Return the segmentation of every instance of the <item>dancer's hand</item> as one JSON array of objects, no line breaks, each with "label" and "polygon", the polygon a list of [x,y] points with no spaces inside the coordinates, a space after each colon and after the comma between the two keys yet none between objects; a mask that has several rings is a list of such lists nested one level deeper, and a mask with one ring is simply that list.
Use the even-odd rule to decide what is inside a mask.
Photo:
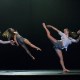
[{"label": "dancer's hand", "polygon": [[14,43],[16,42],[12,40],[10,40],[10,44],[12,45],[16,45]]}]

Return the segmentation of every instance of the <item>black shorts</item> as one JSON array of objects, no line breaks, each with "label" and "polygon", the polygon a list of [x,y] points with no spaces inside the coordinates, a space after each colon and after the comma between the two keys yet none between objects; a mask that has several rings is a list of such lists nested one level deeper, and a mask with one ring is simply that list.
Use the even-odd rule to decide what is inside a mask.
[{"label": "black shorts", "polygon": [[58,49],[62,50],[63,48],[62,42],[58,40],[57,42],[53,43],[54,45],[54,49]]}]

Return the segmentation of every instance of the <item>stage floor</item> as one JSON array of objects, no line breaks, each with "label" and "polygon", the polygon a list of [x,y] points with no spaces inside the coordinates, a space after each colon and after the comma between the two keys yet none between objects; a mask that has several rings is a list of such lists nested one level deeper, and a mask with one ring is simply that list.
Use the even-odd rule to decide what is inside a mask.
[{"label": "stage floor", "polygon": [[30,75],[28,76],[32,75],[30,76],[35,75],[80,75],[80,70],[71,70],[70,72],[66,73],[64,73],[60,70],[0,70],[0,75],[12,75],[10,76],[14,75],[12,76],[17,75],[23,75],[21,76]]}]

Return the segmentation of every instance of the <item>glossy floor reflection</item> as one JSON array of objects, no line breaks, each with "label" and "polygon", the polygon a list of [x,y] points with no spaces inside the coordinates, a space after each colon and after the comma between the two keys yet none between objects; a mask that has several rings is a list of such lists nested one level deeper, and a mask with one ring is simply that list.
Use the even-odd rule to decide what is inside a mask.
[{"label": "glossy floor reflection", "polygon": [[66,73],[64,73],[60,70],[0,70],[0,75],[80,75],[80,70],[71,70],[70,72]]}]

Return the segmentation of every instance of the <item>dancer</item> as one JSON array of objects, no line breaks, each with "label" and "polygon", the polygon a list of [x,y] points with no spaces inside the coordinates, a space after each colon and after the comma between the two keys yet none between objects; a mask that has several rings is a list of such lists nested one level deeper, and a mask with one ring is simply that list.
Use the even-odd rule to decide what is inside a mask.
[{"label": "dancer", "polygon": [[20,44],[26,51],[29,56],[34,60],[35,60],[35,58],[30,52],[26,46],[25,44],[29,45],[31,47],[36,49],[37,50],[41,51],[41,49],[33,44],[27,39],[22,37],[17,31],[12,28],[10,28],[6,30],[3,34],[3,36],[8,38],[9,41],[11,38],[12,37],[18,47]]},{"label": "dancer", "polygon": [[[45,23],[42,23],[43,27],[45,30],[47,34],[48,39],[54,44],[54,48],[60,60],[60,63],[62,67],[64,73],[65,72],[69,72],[71,70],[69,70],[65,67],[63,58],[62,49],[64,49],[65,48],[67,52],[67,49],[68,45],[72,43],[73,42],[77,43],[78,41],[79,43],[80,38],[79,38],[76,40],[70,37],[69,36],[69,31],[66,27],[64,30],[64,33],[59,30],[56,28],[50,25],[46,25]],[[57,40],[57,39],[51,36],[50,32],[47,28],[47,27],[50,28],[51,28],[56,31],[57,31],[60,36],[61,36],[61,40]]]}]

